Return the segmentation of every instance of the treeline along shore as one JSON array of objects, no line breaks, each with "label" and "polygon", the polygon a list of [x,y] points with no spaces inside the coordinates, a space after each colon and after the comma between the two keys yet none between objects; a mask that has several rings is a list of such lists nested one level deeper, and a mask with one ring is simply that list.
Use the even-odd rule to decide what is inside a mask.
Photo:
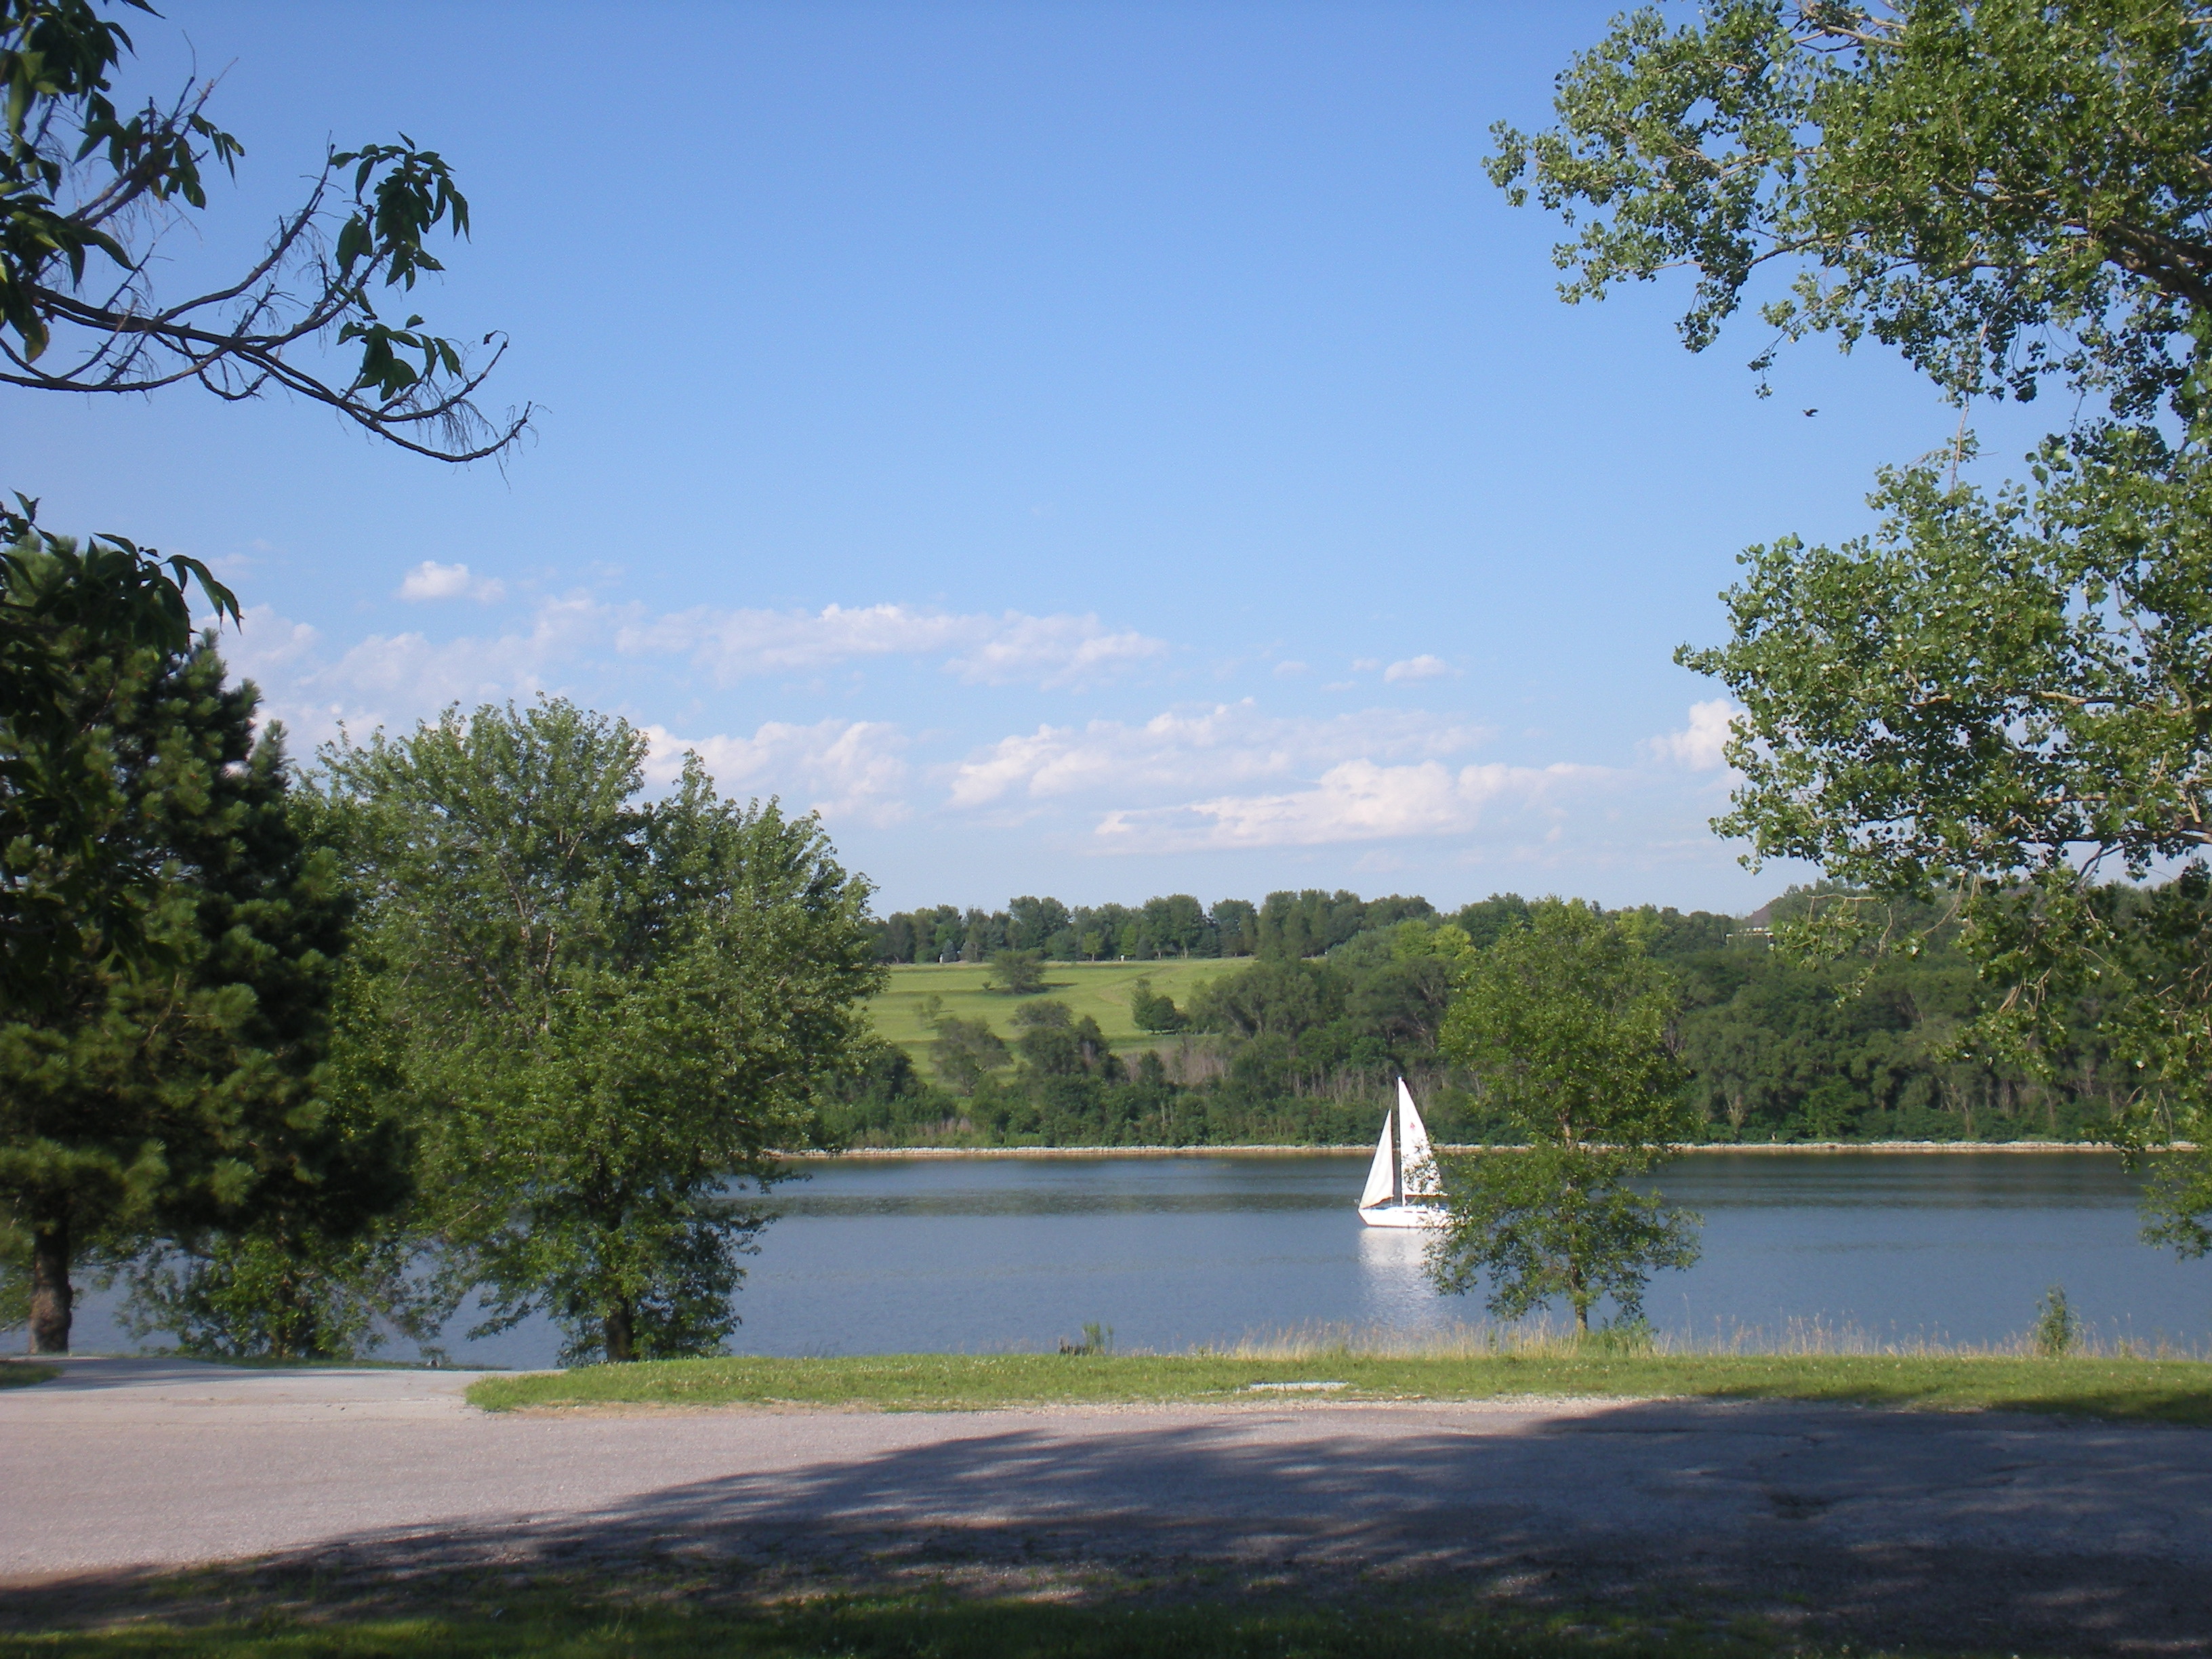
[{"label": "treeline along shore", "polygon": [[[1089,1160],[1129,1158],[1186,1158],[1224,1156],[1242,1158],[1308,1158],[1331,1153],[1366,1158],[1373,1149],[1366,1145],[1102,1146],[861,1146],[831,1151],[812,1151],[791,1155],[797,1163],[845,1158],[889,1161],[951,1161],[988,1159]],[[1930,1141],[1693,1143],[1677,1149],[1686,1157],[1698,1154],[1779,1156],[1997,1153],[2001,1154],[2105,1153],[2116,1150],[2112,1144],[2091,1141],[2020,1140],[2016,1141]],[[1437,1152],[1448,1156],[1526,1150],[1500,1145],[1437,1144]],[[2176,1141],[2167,1149],[2181,1152],[2200,1150],[2194,1143]]]},{"label": "treeline along shore", "polygon": [[[828,1106],[830,1128],[849,1149],[1369,1146],[1395,1077],[1409,1079],[1439,1141],[1475,1146],[1501,1140],[1478,1078],[1444,1061],[1437,1046],[1458,964],[1526,920],[1530,902],[1504,893],[1444,913],[1421,897],[1305,890],[1205,905],[1187,894],[1095,908],[1024,896],[997,912],[945,906],[896,913],[874,922],[877,959],[890,966],[890,986],[872,1005],[878,1040]],[[2113,1055],[2092,1001],[2069,1010],[2067,1045],[2034,1066],[1960,1055],[1954,1038],[1986,1006],[1990,991],[1951,934],[1938,927],[1917,954],[1808,963],[1775,945],[1775,933],[1814,900],[1811,890],[1794,890],[1747,917],[1645,906],[1616,913],[1673,983],[1680,1006],[1672,1032],[1706,1146],[2103,1145],[2142,1103],[2130,1067]],[[1900,914],[1900,930],[1929,920]]]}]

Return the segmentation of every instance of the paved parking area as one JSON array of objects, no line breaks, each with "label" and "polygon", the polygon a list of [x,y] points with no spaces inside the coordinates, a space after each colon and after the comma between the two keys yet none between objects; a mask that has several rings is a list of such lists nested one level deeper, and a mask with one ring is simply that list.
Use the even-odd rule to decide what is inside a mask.
[{"label": "paved parking area", "polygon": [[1078,1559],[1211,1559],[1392,1573],[1559,1571],[1820,1599],[1917,1629],[1928,1620],[1998,1646],[2033,1629],[2075,1631],[2088,1646],[2203,1651],[2212,1619],[2212,1432],[2008,1416],[1893,1412],[1759,1402],[1592,1401],[1382,1405],[1273,1399],[1247,1406],[924,1413],[745,1411],[492,1416],[465,1404],[469,1373],[364,1370],[251,1370],[154,1359],[73,1360],[62,1380],[0,1395],[0,1581],[24,1583],[308,1551],[362,1559],[520,1561],[648,1551],[852,1560],[1006,1550]]}]

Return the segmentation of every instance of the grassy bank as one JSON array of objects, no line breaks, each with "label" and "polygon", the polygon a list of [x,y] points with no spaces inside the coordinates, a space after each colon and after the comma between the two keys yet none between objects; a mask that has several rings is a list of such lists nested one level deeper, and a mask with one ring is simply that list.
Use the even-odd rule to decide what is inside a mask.
[{"label": "grassy bank", "polygon": [[[1785,1651],[1797,1659],[1861,1652],[1859,1646],[1789,1635],[1767,1619],[1712,1607],[1640,1607],[1615,1595],[1603,1607],[1537,1611],[1487,1601],[1459,1586],[1388,1591],[1368,1586],[1344,1599],[1224,1595],[1222,1586],[1188,1586],[1147,1606],[1117,1586],[1062,1586],[1047,1598],[942,1592],[812,1594],[750,1607],[696,1603],[702,1585],[647,1583],[630,1595],[580,1584],[516,1590],[491,1581],[479,1586],[414,1590],[355,1607],[319,1605],[315,1596],[183,1619],[121,1615],[99,1627],[0,1633],[0,1659],[472,1659],[520,1654],[567,1659],[902,1659],[935,1655],[971,1659],[1149,1659],[1173,1652],[1244,1659],[1554,1659],[1601,1654],[1615,1659],[1699,1655],[1753,1659]],[[211,1583],[185,1598],[205,1607]],[[137,1601],[161,1585],[132,1587]],[[1916,1650],[1885,1649],[1902,1659]]]},{"label": "grassy bank", "polygon": [[0,1389],[27,1385],[44,1382],[59,1375],[58,1368],[20,1359],[0,1359]]},{"label": "grassy bank", "polygon": [[[981,964],[894,966],[886,989],[866,1006],[877,1033],[902,1046],[926,1069],[933,1033],[922,1017],[924,1006],[932,995],[940,999],[945,1013],[967,1019],[981,1019],[1008,1041],[1018,1035],[1010,1018],[1022,1000],[987,988],[988,969]],[[1090,1015],[1116,1048],[1139,1048],[1161,1040],[1137,1030],[1130,1009],[1130,995],[1138,979],[1149,979],[1155,991],[1185,1005],[1197,983],[1244,963],[1204,960],[1170,960],[1146,963],[1047,963],[1045,996],[1066,1002],[1077,1018]]]},{"label": "grassy bank", "polygon": [[[471,1401],[488,1410],[609,1407],[795,1407],[846,1409],[968,1411],[1019,1407],[1304,1400],[1465,1401],[1526,1397],[1774,1399],[1935,1409],[2021,1411],[2188,1425],[2212,1425],[2212,1364],[2197,1360],[2094,1357],[2049,1359],[1995,1354],[1700,1354],[1579,1352],[1564,1349],[1471,1356],[1402,1356],[1342,1353],[1291,1358],[1225,1355],[912,1355],[797,1359],[736,1358],[586,1367],[564,1372],[487,1378],[468,1390]],[[1279,1386],[1327,1382],[1342,1387],[1307,1389]]]}]

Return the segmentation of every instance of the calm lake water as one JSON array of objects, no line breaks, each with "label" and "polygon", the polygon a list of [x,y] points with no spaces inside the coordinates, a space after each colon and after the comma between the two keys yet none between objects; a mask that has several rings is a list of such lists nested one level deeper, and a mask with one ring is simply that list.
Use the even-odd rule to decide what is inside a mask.
[{"label": "calm lake water", "polygon": [[[1422,1278],[1419,1237],[1364,1227],[1352,1208],[1365,1175],[1365,1155],[1223,1156],[1183,1158],[870,1159],[816,1163],[775,1196],[783,1217],[766,1231],[742,1293],[736,1352],[781,1355],[1049,1348],[1090,1321],[1113,1327],[1120,1346],[1174,1349],[1327,1325],[1411,1334],[1485,1317],[1479,1297],[1439,1297]],[[1699,1340],[1777,1340],[1805,1322],[1886,1340],[1999,1342],[2026,1330],[2046,1288],[2058,1283],[2099,1334],[2198,1349],[2212,1345],[2212,1262],[2181,1263],[2138,1241],[2137,1184],[2109,1154],[1996,1153],[1698,1154],[1667,1170],[1663,1190],[1705,1215],[1703,1261],[1693,1269],[1656,1277],[1646,1308],[1655,1326]],[[539,1323],[470,1344],[457,1321],[448,1347],[455,1362],[526,1366],[551,1364],[558,1337]],[[77,1346],[88,1352],[129,1346],[97,1297],[81,1318]]]}]

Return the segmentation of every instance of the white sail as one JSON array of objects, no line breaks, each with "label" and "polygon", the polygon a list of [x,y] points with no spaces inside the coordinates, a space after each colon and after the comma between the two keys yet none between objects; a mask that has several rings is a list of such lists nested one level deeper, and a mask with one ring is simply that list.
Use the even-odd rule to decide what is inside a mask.
[{"label": "white sail", "polygon": [[1431,1140],[1403,1078],[1397,1084],[1401,1161],[1403,1174],[1402,1192],[1407,1200],[1439,1197],[1442,1190]]},{"label": "white sail", "polygon": [[1374,1206],[1389,1204],[1393,1199],[1395,1188],[1392,1159],[1392,1124],[1387,1113],[1385,1121],[1358,1207],[1364,1211]]}]

